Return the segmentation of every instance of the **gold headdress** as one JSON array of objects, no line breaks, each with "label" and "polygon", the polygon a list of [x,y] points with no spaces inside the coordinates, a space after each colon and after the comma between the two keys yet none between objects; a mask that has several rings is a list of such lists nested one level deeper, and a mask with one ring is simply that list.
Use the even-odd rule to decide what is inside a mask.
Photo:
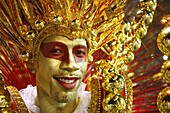
[{"label": "gold headdress", "polygon": [[21,0],[17,0],[7,1],[3,0],[0,2],[1,8],[0,17],[1,15],[0,24],[1,36],[10,42],[18,46],[22,51],[26,51],[32,58],[32,54],[36,60],[36,55],[38,51],[40,44],[47,35],[57,34],[64,35],[71,39],[84,37],[89,43],[92,53],[106,43],[114,39],[112,35],[117,33],[122,27],[121,23],[123,19],[123,8],[125,4],[125,0],[104,0],[100,2],[96,0],[93,1],[89,0],[48,0],[40,1],[42,0],[34,1],[25,0],[19,1]]},{"label": "gold headdress", "polygon": [[[0,36],[5,40],[19,47],[22,53],[23,52],[29,53],[29,57],[28,61],[33,65],[36,61],[36,60],[40,45],[43,40],[50,35],[57,34],[66,36],[71,39],[80,38],[84,38],[88,41],[90,50],[89,56],[91,56],[96,50],[101,49],[109,56],[111,60],[109,61],[102,60],[96,63],[96,67],[93,72],[91,80],[96,81],[97,86],[99,83],[98,76],[102,75],[103,84],[102,85],[105,90],[103,105],[104,110],[110,112],[114,112],[114,110],[121,111],[125,108],[127,112],[131,112],[132,98],[132,85],[130,80],[126,74],[127,67],[126,64],[134,59],[133,51],[137,50],[141,45],[140,37],[141,38],[146,35],[148,26],[152,21],[155,8],[156,8],[156,0],[140,0],[139,9],[136,14],[135,18],[130,22],[126,21],[124,18],[124,7],[126,4],[126,0],[0,0]],[[94,88],[95,83],[91,85],[91,89],[95,88],[95,90],[91,90],[92,93],[91,112],[97,112],[97,108],[101,105],[99,101],[100,93],[99,95],[100,90],[99,86]],[[122,97],[118,94],[124,87],[122,86],[126,86],[124,90],[127,90],[127,106],[124,107],[124,103]],[[114,81],[118,80],[122,83],[121,87],[109,87],[111,78]],[[117,102],[117,105],[108,105],[111,100]],[[119,101],[123,103],[122,106],[119,105]],[[125,78],[125,82],[121,82],[124,80]],[[125,83],[127,85],[122,85]]]},{"label": "gold headdress", "polygon": [[[105,51],[109,54],[116,54],[116,60],[119,55],[120,51],[118,48],[123,48],[122,44],[126,39],[126,45],[132,40],[137,43],[139,42],[138,38],[141,38],[137,35],[143,35],[142,32],[145,31],[148,24],[152,20],[153,10],[155,6],[155,2],[149,1],[145,3],[143,0],[140,5],[141,9],[138,13],[138,16],[131,26],[123,21],[124,13],[123,9],[127,0],[104,0],[100,1],[94,0],[42,0],[35,1],[27,0],[1,0],[0,3],[1,10],[0,13],[0,35],[6,40],[16,45],[23,51],[29,53],[30,57],[35,57],[36,59],[37,50],[42,40],[48,36],[46,35],[57,34],[66,35],[67,37],[72,39],[81,37],[86,38],[89,43],[91,51],[90,54],[91,54],[96,50],[104,46]],[[112,41],[112,45],[106,44]],[[147,7],[143,5],[148,4]],[[107,47],[109,45],[114,47]],[[140,19],[144,19],[141,22]]]}]

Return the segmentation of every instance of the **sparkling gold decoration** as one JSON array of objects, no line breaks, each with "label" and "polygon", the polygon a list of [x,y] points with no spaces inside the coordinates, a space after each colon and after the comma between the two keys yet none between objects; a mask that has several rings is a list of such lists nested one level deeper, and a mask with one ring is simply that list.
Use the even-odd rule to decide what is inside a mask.
[{"label": "sparkling gold decoration", "polygon": [[[20,1],[15,0],[8,2],[10,1],[1,0],[0,4],[1,6],[0,17],[0,26],[1,36],[6,40],[17,45],[21,49],[21,53],[26,52],[29,56],[29,62],[35,64],[30,66],[36,66],[35,62],[39,49],[40,44],[44,39],[50,35],[57,34],[66,36],[71,39],[79,38],[84,37],[89,43],[90,50],[89,57],[94,52],[102,47],[109,54],[115,53],[113,59],[118,59],[122,56],[126,57],[127,62],[133,60],[133,56],[130,60],[132,54],[130,50],[134,51],[141,46],[137,47],[135,43],[140,43],[139,38],[143,37],[146,33],[148,25],[152,20],[155,6],[156,8],[156,0],[142,1],[139,4],[140,9],[137,13],[136,18],[130,23],[124,22],[123,17],[124,17],[124,13],[123,9],[126,3],[126,0],[103,0],[99,2],[96,0],[79,0],[81,1],[67,0],[63,1],[61,0],[29,1],[28,0]],[[132,46],[129,49],[130,42]],[[110,48],[105,48],[107,46]]]},{"label": "sparkling gold decoration", "polygon": [[24,102],[17,89],[13,86],[7,86],[7,89],[9,92],[17,107],[17,110],[22,113],[29,113],[29,111],[28,111],[26,106]]},{"label": "sparkling gold decoration", "polygon": [[165,26],[169,26],[170,24],[170,14],[166,14],[168,15],[164,15],[161,20],[160,22]]},{"label": "sparkling gold decoration", "polygon": [[6,88],[4,84],[3,76],[2,76],[0,72],[0,112],[3,113],[17,113],[15,111],[11,110],[10,106],[11,104],[11,100],[10,95]]},{"label": "sparkling gold decoration", "polygon": [[[84,38],[88,41],[90,49],[89,55],[90,55],[97,50],[106,43],[114,39],[113,34],[116,34],[121,28],[124,14],[123,10],[126,0],[103,0],[99,2],[96,0],[82,0],[78,1],[72,0],[64,0],[66,1],[61,0],[55,1],[57,0],[30,1],[26,0],[22,1],[15,0],[8,2],[10,1],[1,0],[0,4],[1,6],[0,17],[1,15],[0,22],[0,26],[1,36],[6,40],[17,45],[22,51],[29,53],[29,59],[30,63],[35,63],[36,58],[38,53],[40,44],[44,39],[50,35],[57,34],[66,36],[71,39],[80,38]],[[113,9],[114,6],[114,11]]]},{"label": "sparkling gold decoration", "polygon": [[[130,113],[131,112],[132,102],[132,83],[129,77],[125,75],[124,71],[121,71],[121,68],[115,68],[112,63],[111,61],[102,60],[96,63],[96,68],[98,76],[101,75],[103,80],[104,80],[102,84],[102,85],[105,90],[105,95],[104,99],[102,103],[103,109],[104,107],[105,112],[116,112],[125,111]],[[126,97],[124,97],[120,95],[120,92],[124,89],[126,93]],[[119,101],[120,101],[122,105],[120,108],[119,105]],[[113,99],[115,101],[114,104],[112,103]],[[126,101],[122,101],[126,99],[123,98],[125,98],[128,100]],[[114,108],[117,107],[119,108]],[[110,101],[112,102],[109,102]],[[127,105],[124,105],[125,104]]]},{"label": "sparkling gold decoration", "polygon": [[[140,6],[140,10],[138,11],[136,16],[134,20],[130,23],[124,23],[124,22],[114,31],[120,30],[119,33],[115,32],[110,35],[114,37],[114,38],[100,48],[106,53],[110,56],[111,60],[102,60],[98,61],[95,65],[94,73],[92,75],[103,77],[102,78],[103,81],[102,84],[105,94],[104,99],[102,103],[103,108],[105,112],[124,112],[131,113],[132,111],[132,93],[133,95],[132,86],[132,82],[128,76],[126,75],[129,75],[125,72],[128,70],[127,65],[129,62],[133,61],[134,57],[134,56],[133,52],[140,48],[141,44],[141,38],[146,35],[147,31],[147,28],[153,17],[153,10],[154,10],[156,6],[156,2],[154,1],[140,1],[139,6]],[[124,89],[125,95],[125,97],[121,96],[119,92],[123,89]],[[120,108],[118,104],[116,104],[116,100],[122,102],[121,105],[122,105]],[[90,85],[92,85],[94,81],[92,81]],[[98,103],[98,101],[94,101],[94,103]],[[118,77],[122,79],[119,81]],[[92,96],[96,99],[98,97]],[[149,12],[144,12],[147,10]],[[120,99],[117,98],[119,97]],[[122,101],[125,100],[127,101]]]},{"label": "sparkling gold decoration", "polygon": [[158,46],[161,51],[162,52],[166,55],[170,56],[170,26],[166,26],[168,27],[163,28],[161,32],[158,37],[157,42]]},{"label": "sparkling gold decoration", "polygon": [[170,111],[170,87],[167,87],[161,91],[158,96],[158,101],[157,102],[159,109],[160,112],[163,113],[169,113]]},{"label": "sparkling gold decoration", "polygon": [[123,90],[125,83],[124,78],[120,75],[114,75],[114,73],[110,72],[108,76],[107,74],[105,78],[104,77],[103,87],[105,90],[110,92],[117,93]]},{"label": "sparkling gold decoration", "polygon": [[167,62],[166,60],[162,66],[161,73],[163,73],[162,78],[163,76],[164,81],[169,84],[170,82],[170,60],[167,60]]},{"label": "sparkling gold decoration", "polygon": [[98,76],[94,75],[92,75],[89,79],[88,83],[90,87],[89,86],[89,91],[90,89],[92,96],[91,94],[91,99],[90,108],[92,109],[89,109],[89,113],[93,113],[100,112],[98,108],[100,108],[100,103],[101,105],[100,98],[100,85]]},{"label": "sparkling gold decoration", "polygon": [[[170,56],[170,22],[169,24],[170,20],[170,16],[168,15],[167,15],[162,18],[161,22],[164,26],[164,27],[159,34],[157,39],[157,43],[158,47],[162,53],[168,56],[169,58]],[[159,94],[157,100],[157,105],[159,109],[160,112],[163,113],[169,113],[170,111],[170,87],[168,86],[162,90]],[[169,84],[170,82],[170,60],[168,59],[167,59],[162,66],[161,72],[160,72],[162,77],[165,82]]]},{"label": "sparkling gold decoration", "polygon": [[124,98],[120,95],[115,95],[111,93],[107,95],[105,99],[104,99],[102,104],[104,109],[109,113],[120,113],[118,112],[122,113],[126,111],[126,102]]},{"label": "sparkling gold decoration", "polygon": [[[37,64],[37,58],[39,51],[40,45],[43,40],[49,36],[56,34],[68,37],[70,39],[83,38],[87,40],[89,47],[89,58],[96,50],[101,49],[110,57],[110,60],[101,60],[95,64],[95,68],[90,79],[88,88],[89,87],[92,95],[90,107],[89,111],[94,113],[99,112],[99,108],[103,102],[104,103],[103,107],[106,112],[110,112],[111,108],[115,111],[124,111],[124,110],[128,113],[132,113],[132,83],[126,72],[128,69],[126,64],[134,60],[134,54],[133,52],[140,48],[141,44],[141,38],[146,35],[148,26],[152,22],[155,8],[157,4],[156,0],[140,0],[139,5],[139,9],[136,14],[135,18],[130,22],[126,21],[124,18],[124,8],[126,5],[126,0],[21,0],[10,0],[12,1],[0,0],[0,36],[6,41],[10,43],[14,44],[19,47],[21,55],[27,60],[32,68],[36,68]],[[104,98],[102,103],[101,101],[101,86],[100,82],[102,82],[104,90]],[[125,97],[121,96],[120,93],[123,90],[125,93]],[[88,59],[92,62],[91,58]],[[10,86],[9,89],[13,89]]]}]

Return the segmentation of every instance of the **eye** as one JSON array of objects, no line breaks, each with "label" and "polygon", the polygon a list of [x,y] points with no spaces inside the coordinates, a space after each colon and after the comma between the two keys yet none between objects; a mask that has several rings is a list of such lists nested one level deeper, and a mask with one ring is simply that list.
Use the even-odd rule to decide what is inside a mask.
[{"label": "eye", "polygon": [[63,49],[52,49],[50,52],[52,55],[59,56],[64,54],[65,53],[61,50]]},{"label": "eye", "polygon": [[86,51],[82,49],[83,50],[77,50],[73,53],[78,57],[85,57],[86,55]]}]

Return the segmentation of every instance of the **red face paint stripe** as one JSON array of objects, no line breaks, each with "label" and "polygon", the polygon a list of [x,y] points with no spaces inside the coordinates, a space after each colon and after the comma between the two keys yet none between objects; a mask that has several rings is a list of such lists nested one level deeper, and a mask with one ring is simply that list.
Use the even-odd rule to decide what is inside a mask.
[{"label": "red face paint stripe", "polygon": [[69,62],[69,57],[68,59],[69,54],[68,53],[68,49],[66,45],[62,43],[58,42],[48,42],[50,43],[46,43],[42,44],[40,48],[43,55],[44,56],[48,58],[52,58],[58,60]]},{"label": "red face paint stripe", "polygon": [[85,62],[87,58],[87,47],[86,47],[82,45],[78,45],[74,47],[72,53],[73,51],[74,59],[77,63],[78,62]]},{"label": "red face paint stripe", "polygon": [[[67,45],[64,44],[60,42],[48,42],[50,43],[46,43],[42,44],[40,48],[43,55],[44,56],[48,58],[52,58],[58,60],[64,61],[68,63],[69,63],[69,54]],[[87,47],[86,47],[82,45],[78,45],[74,47],[73,46],[72,53],[74,57],[75,62],[84,62],[86,61],[87,53]]]}]

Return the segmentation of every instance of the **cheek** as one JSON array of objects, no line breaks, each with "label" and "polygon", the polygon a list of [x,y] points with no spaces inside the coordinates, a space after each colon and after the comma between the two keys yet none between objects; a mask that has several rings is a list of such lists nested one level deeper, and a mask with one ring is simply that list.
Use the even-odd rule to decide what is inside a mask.
[{"label": "cheek", "polygon": [[76,63],[85,62],[86,62],[86,57],[81,58],[74,56],[74,59]]},{"label": "cheek", "polygon": [[81,68],[81,71],[83,76],[83,78],[85,74],[87,69],[87,62],[80,62],[82,63],[78,63]]},{"label": "cheek", "polygon": [[41,53],[38,60],[39,67],[38,70],[41,75],[39,76],[42,76],[43,74],[44,78],[50,77],[53,73],[54,70],[58,70],[59,68],[60,61],[58,60],[57,60],[50,58],[44,57]]}]

